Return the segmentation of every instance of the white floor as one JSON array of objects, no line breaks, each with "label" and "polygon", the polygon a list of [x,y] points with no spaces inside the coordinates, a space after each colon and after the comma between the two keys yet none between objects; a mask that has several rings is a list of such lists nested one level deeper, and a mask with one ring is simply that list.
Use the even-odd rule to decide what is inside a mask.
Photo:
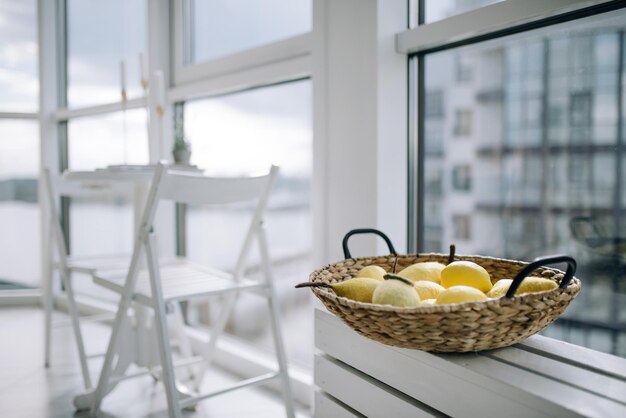
[{"label": "white floor", "polygon": [[[53,335],[52,365],[48,370],[43,367],[43,311],[39,308],[0,308],[0,417],[20,418],[87,417],[87,412],[76,413],[72,404],[73,397],[82,390],[82,381],[76,355],[75,344],[69,327],[55,328]],[[195,412],[188,412],[185,416],[197,418],[204,417],[241,417],[270,418],[286,416],[281,397],[260,388],[246,388],[210,399],[199,404]],[[154,383],[151,377],[142,377],[122,383],[105,399],[102,406],[101,417],[167,417],[165,394],[160,383]],[[110,328],[101,324],[87,323],[83,327],[88,353],[104,352]],[[226,382],[234,381],[235,377],[223,371],[214,371],[205,380],[204,389],[208,390]],[[90,361],[93,366],[92,380],[96,381],[99,359],[95,359]],[[303,418],[310,416],[309,411],[300,407],[298,417]]]}]

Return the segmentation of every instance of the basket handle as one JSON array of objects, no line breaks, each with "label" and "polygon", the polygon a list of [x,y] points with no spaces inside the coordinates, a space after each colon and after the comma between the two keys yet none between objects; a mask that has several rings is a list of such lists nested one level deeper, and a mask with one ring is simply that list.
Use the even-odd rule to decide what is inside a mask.
[{"label": "basket handle", "polygon": [[524,279],[531,273],[539,267],[559,263],[567,263],[567,270],[560,284],[559,288],[563,289],[567,287],[573,277],[576,270],[577,264],[575,260],[572,257],[564,255],[557,255],[553,256],[549,256],[537,258],[518,273],[513,280],[505,296],[510,299],[512,298]]},{"label": "basket handle", "polygon": [[352,235],[361,234],[368,234],[370,233],[375,234],[383,238],[388,246],[391,255],[397,255],[397,254],[389,238],[382,232],[378,230],[370,228],[361,228],[359,229],[354,229],[348,232],[344,237],[342,241],[342,245],[345,259],[353,258],[352,257],[348,247],[348,240]]}]

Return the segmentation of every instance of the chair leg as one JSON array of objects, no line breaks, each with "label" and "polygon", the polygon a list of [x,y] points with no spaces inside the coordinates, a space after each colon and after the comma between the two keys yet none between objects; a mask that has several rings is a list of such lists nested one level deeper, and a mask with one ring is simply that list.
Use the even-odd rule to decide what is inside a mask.
[{"label": "chair leg", "polygon": [[163,298],[158,267],[158,260],[155,250],[156,246],[154,233],[150,233],[146,242],[146,259],[148,267],[152,294],[152,307],[155,313],[155,322],[154,324],[157,336],[157,341],[161,359],[163,383],[165,387],[166,394],[168,402],[168,412],[170,418],[182,418],[179,400],[179,395],[176,386],[172,356],[172,352],[167,323],[166,303]]},{"label": "chair leg", "polygon": [[45,338],[44,355],[44,363],[46,368],[49,368],[50,364],[51,344],[51,336],[52,318],[54,299],[52,278],[51,276],[46,279],[45,280],[43,288],[43,303],[45,314],[44,333],[45,331],[44,340]]},{"label": "chair leg", "polygon": [[[179,302],[170,302],[173,309],[173,324],[172,322],[173,332],[178,342],[181,354],[184,358],[189,358],[193,356],[190,342],[185,332],[185,324],[182,310]],[[194,365],[190,365],[188,371],[190,381],[195,379],[196,371]]]},{"label": "chair leg", "polygon": [[283,389],[283,394],[285,402],[286,413],[289,418],[295,418],[293,398],[288,370],[287,361],[279,320],[280,316],[275,295],[273,272],[271,266],[271,259],[269,253],[265,228],[261,223],[258,229],[258,240],[264,274],[269,294],[267,298],[270,316],[270,320],[280,373],[281,382]]},{"label": "chair leg", "polygon": [[165,387],[168,404],[169,417],[181,417],[181,409],[179,405],[178,393],[176,388],[171,348],[167,325],[167,320],[164,303],[155,298],[154,302],[155,318],[155,328],[157,332],[158,346],[161,359],[163,383]]},{"label": "chair leg", "polygon": [[293,396],[291,388],[290,378],[288,372],[286,354],[283,342],[281,329],[280,329],[278,308],[276,303],[274,293],[272,288],[271,295],[267,298],[270,314],[272,332],[274,341],[280,373],[280,376],[287,416],[290,418],[295,418],[295,412],[293,402]]},{"label": "chair leg", "polygon": [[199,391],[205,374],[213,360],[218,338],[222,334],[228,320],[234,307],[234,305],[238,296],[235,292],[231,294],[226,295],[220,307],[219,313],[216,318],[211,318],[212,324],[208,343],[202,347],[202,355],[205,361],[200,366],[194,384],[194,390]]},{"label": "chair leg", "polygon": [[78,314],[71,280],[68,271],[61,271],[61,277],[67,294],[68,308],[77,345],[82,375],[83,375],[84,384],[86,389],[91,389],[92,387],[87,361]]}]

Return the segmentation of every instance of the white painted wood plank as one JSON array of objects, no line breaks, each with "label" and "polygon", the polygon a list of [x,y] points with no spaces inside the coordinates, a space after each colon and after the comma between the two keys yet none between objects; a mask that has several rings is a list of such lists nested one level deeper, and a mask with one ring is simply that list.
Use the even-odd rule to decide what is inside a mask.
[{"label": "white painted wood plank", "polygon": [[331,358],[323,356],[315,356],[314,376],[316,385],[345,404],[349,405],[361,414],[370,417],[381,417],[385,416],[397,418],[407,417],[440,417],[444,415],[398,391],[388,387],[359,371]]},{"label": "white painted wood plank", "polygon": [[517,347],[534,353],[553,358],[556,360],[568,363],[594,371],[603,373],[609,376],[613,376],[626,381],[626,359],[609,354],[589,349],[562,341],[556,340],[539,335],[535,335],[518,344]]},{"label": "white painted wood plank", "polygon": [[320,391],[316,391],[315,393],[313,418],[362,418],[362,416],[354,414],[349,410],[345,408],[336,402],[327,395]]},{"label": "white painted wood plank", "polygon": [[533,404],[534,397],[506,389],[477,373],[465,369],[464,364],[476,356],[447,356],[447,358],[415,350],[400,349],[380,344],[357,334],[326,311],[317,310],[315,321],[315,342],[317,348],[331,356],[338,359],[396,389],[450,416],[501,416],[502,411],[507,411],[507,417],[549,416],[564,416],[563,410],[548,403]]},{"label": "white painted wood plank", "polygon": [[[467,414],[469,408],[476,414],[498,415],[507,410],[507,416],[541,415],[560,416],[626,416],[626,410],[623,405],[534,373],[477,354],[436,355],[415,350],[402,349],[383,345],[358,335],[329,313],[319,310],[316,314],[316,346],[324,352],[426,403],[443,412],[454,416]],[[451,403],[445,394],[453,387],[456,401]],[[402,370],[402,373],[389,373],[389,370]]]},{"label": "white painted wood plank", "polygon": [[607,399],[577,388],[568,383],[562,383],[554,380],[506,363],[494,363],[494,360],[482,355],[478,355],[475,360],[467,364],[466,368],[491,379],[496,384],[509,388],[515,388],[527,395],[534,395],[536,403],[552,404],[561,408],[566,415],[573,414],[589,417],[626,417],[626,405]]},{"label": "white painted wood plank", "polygon": [[626,405],[626,382],[619,379],[590,371],[585,368],[577,367],[567,363],[562,363],[555,359],[530,352],[514,347],[508,347],[508,348],[490,351],[483,354],[488,357],[500,360],[515,366],[549,378],[618,402]]}]

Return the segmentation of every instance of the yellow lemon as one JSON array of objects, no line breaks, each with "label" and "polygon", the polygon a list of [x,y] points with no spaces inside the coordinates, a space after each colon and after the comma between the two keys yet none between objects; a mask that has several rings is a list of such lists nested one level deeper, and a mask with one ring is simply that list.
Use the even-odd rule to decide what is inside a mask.
[{"label": "yellow lemon", "polygon": [[490,291],[486,295],[490,298],[499,298],[504,296],[508,290],[512,282],[512,279],[501,279],[495,283]]},{"label": "yellow lemon", "polygon": [[381,267],[376,265],[371,265],[363,268],[357,273],[355,277],[366,277],[381,281],[384,281],[384,276],[387,272]]},{"label": "yellow lemon", "polygon": [[478,301],[485,301],[488,299],[484,293],[474,287],[458,285],[460,286],[451,286],[441,293],[437,298],[435,303],[438,305],[451,304]]},{"label": "yellow lemon", "polygon": [[420,306],[432,306],[436,304],[436,299],[428,299],[421,301]]},{"label": "yellow lemon", "polygon": [[446,267],[444,264],[437,262],[419,262],[409,266],[397,273],[400,276],[410,279],[414,281],[423,280],[431,281],[436,283],[441,284],[441,271]]},{"label": "yellow lemon", "polygon": [[545,278],[537,277],[526,277],[522,282],[517,290],[515,294],[520,295],[526,293],[532,293],[544,291],[551,290],[557,287],[557,283],[551,280]]},{"label": "yellow lemon", "polygon": [[445,290],[445,288],[438,284],[434,282],[425,280],[420,280],[413,283],[419,295],[421,300],[432,299],[436,299],[441,292]]},{"label": "yellow lemon", "polygon": [[442,271],[441,274],[442,285],[446,288],[459,285],[464,286],[471,286],[483,292],[488,292],[492,287],[489,274],[482,266],[470,261],[455,261],[446,266]]}]

